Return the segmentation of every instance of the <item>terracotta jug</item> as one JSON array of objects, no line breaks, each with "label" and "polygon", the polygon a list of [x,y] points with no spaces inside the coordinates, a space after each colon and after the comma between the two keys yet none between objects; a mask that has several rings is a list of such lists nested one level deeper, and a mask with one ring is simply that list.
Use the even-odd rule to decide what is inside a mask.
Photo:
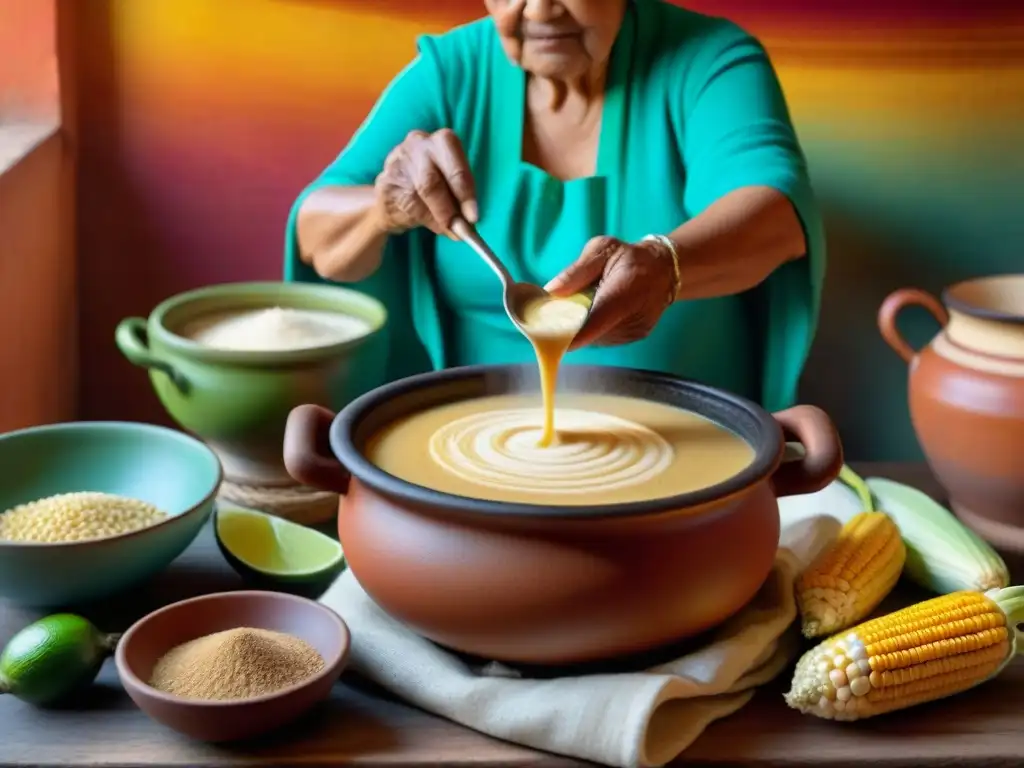
[{"label": "terracotta jug", "polygon": [[[913,426],[933,472],[949,494],[951,505],[964,522],[994,544],[1013,551],[1024,551],[1024,274],[978,278],[957,284],[943,291],[942,302],[929,293],[908,287],[892,293],[880,307],[878,323],[884,339],[909,365],[909,405]],[[933,315],[943,328],[925,348],[915,353],[895,326],[899,311],[910,305],[922,306]]]}]

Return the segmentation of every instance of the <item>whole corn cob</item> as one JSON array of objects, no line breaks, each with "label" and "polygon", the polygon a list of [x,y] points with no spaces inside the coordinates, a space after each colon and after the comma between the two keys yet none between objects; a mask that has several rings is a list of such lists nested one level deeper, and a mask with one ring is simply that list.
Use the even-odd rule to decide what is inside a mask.
[{"label": "whole corn cob", "polygon": [[906,551],[898,529],[893,521],[885,513],[866,511],[856,515],[844,525],[835,541],[801,574],[796,585],[796,598],[801,617],[803,634],[808,638],[829,635],[853,625],[867,617],[889,593],[898,581],[905,561]]},{"label": "whole corn cob", "polygon": [[855,491],[866,509],[880,509],[890,515],[900,530],[907,552],[904,573],[917,584],[935,593],[944,594],[962,590],[982,591],[1010,586],[1009,574],[1005,563],[992,547],[964,525],[947,509],[919,490],[887,479],[871,478],[866,481],[844,465],[839,478]]},{"label": "whole corn cob", "polygon": [[790,707],[821,718],[848,721],[861,719],[939,699],[970,689],[998,674],[1019,650],[1016,640],[1016,625],[1024,619],[1024,587],[1016,586],[983,593],[964,591],[941,596],[866,622],[841,635],[830,638],[805,654],[798,662],[786,701]]},{"label": "whole corn cob", "polygon": [[912,580],[929,590],[941,594],[962,590],[982,591],[1010,586],[1008,567],[993,548],[963,524],[947,509],[919,490],[883,478],[870,478],[865,482],[881,508],[893,517],[900,529],[907,548],[905,571]]}]

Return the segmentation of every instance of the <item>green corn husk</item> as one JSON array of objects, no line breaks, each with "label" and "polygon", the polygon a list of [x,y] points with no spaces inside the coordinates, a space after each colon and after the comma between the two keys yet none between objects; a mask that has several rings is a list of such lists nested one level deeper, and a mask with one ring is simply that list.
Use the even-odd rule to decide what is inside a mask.
[{"label": "green corn husk", "polygon": [[879,509],[888,513],[900,529],[907,551],[904,573],[917,584],[937,594],[946,594],[962,590],[981,591],[1009,587],[1009,572],[1004,562],[991,546],[959,521],[953,513],[924,493],[912,487],[885,478],[869,478],[865,481],[844,465],[839,478],[854,490],[867,510]]}]

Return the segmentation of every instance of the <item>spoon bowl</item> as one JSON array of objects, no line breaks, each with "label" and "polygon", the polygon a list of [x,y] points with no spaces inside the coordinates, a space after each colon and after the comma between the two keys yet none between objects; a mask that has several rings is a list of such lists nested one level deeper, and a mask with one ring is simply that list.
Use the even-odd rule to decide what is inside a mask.
[{"label": "spoon bowl", "polygon": [[[497,275],[503,286],[503,305],[510,319],[527,338],[533,337],[525,319],[525,310],[530,303],[539,299],[549,300],[554,297],[537,284],[516,281],[498,257],[480,236],[474,227],[462,217],[455,217],[450,228],[453,233],[474,250]],[[592,302],[592,293],[587,304],[588,317]],[[585,317],[581,327],[586,321]]]},{"label": "spoon bowl", "polygon": [[541,287],[534,284],[521,282],[514,282],[506,285],[503,295],[503,303],[507,314],[521,331],[526,335],[530,335],[525,319],[527,306],[531,303],[538,300],[547,300],[551,298],[550,294]]}]

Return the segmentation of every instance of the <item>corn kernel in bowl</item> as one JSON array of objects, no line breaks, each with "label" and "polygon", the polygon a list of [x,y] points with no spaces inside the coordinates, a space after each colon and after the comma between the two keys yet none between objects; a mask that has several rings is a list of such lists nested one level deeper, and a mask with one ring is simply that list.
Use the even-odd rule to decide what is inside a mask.
[{"label": "corn kernel in bowl", "polygon": [[140,500],[99,492],[75,492],[52,496],[14,507],[0,515],[0,542],[63,543],[103,539],[130,533],[162,522],[168,518],[167,514],[153,505]]}]

